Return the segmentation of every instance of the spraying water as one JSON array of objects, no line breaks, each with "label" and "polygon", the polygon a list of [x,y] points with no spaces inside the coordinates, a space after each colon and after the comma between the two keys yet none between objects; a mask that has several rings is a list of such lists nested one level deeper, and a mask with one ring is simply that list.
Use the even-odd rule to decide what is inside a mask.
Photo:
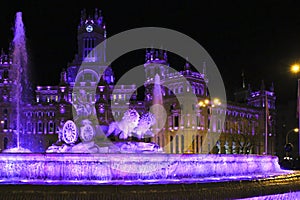
[{"label": "spraying water", "polygon": [[155,77],[154,81],[153,96],[153,104],[150,109],[151,111],[155,116],[156,122],[153,127],[153,133],[155,134],[159,133],[162,128],[164,127],[166,120],[167,116],[166,111],[163,105],[162,91],[161,90],[160,78],[158,74],[156,74]]},{"label": "spraying water", "polygon": [[26,44],[25,28],[22,19],[22,12],[17,12],[16,14],[14,31],[13,48],[13,66],[12,64],[13,72],[12,76],[14,81],[13,83],[12,96],[12,102],[16,107],[16,128],[15,132],[17,135],[17,148],[12,149],[7,151],[13,152],[15,151],[20,152],[23,148],[20,147],[20,141],[21,121],[20,117],[21,107],[25,105],[30,102],[30,92],[31,94],[30,88],[31,88],[29,80],[28,59]]},{"label": "spraying water", "polygon": [[13,64],[18,68],[17,72],[19,72],[19,86],[20,92],[21,93],[17,94],[17,98],[19,98],[20,102],[26,104],[30,103],[32,100],[32,89],[30,79],[30,72],[28,62],[28,57],[26,41],[25,28],[22,19],[22,13],[18,12],[16,15],[13,44]]}]

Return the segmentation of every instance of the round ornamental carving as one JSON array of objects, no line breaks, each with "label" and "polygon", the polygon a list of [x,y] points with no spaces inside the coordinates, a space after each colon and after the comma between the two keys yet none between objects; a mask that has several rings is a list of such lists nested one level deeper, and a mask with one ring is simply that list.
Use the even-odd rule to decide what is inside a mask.
[{"label": "round ornamental carving", "polygon": [[93,126],[89,124],[85,124],[84,126],[80,128],[80,137],[82,141],[87,142],[92,140],[95,136],[95,131],[93,127],[91,127]]},{"label": "round ornamental carving", "polygon": [[63,125],[62,133],[63,139],[64,143],[71,144],[76,142],[78,138],[78,134],[76,125],[73,121],[69,120]]}]

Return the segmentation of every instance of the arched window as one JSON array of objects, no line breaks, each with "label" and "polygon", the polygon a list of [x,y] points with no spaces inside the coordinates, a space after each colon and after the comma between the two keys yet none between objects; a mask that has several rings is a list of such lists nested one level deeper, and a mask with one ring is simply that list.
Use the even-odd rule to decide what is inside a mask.
[{"label": "arched window", "polygon": [[42,122],[38,122],[38,133],[42,133],[43,131],[43,126]]},{"label": "arched window", "polygon": [[8,79],[9,74],[7,69],[5,69],[3,73],[3,77],[4,79]]},{"label": "arched window", "polygon": [[174,126],[177,127],[179,126],[179,116],[175,116],[174,119]]}]

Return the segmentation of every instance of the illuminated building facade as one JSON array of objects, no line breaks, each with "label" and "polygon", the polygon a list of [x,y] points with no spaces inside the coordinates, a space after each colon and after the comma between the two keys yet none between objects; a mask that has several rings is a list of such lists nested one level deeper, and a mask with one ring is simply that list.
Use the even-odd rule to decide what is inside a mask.
[{"label": "illuminated building facade", "polygon": [[[137,85],[116,85],[113,71],[106,59],[105,44],[102,49],[95,49],[95,47],[106,39],[106,26],[100,11],[96,9],[92,17],[87,17],[85,10],[82,11],[79,25],[77,30],[78,52],[71,63],[61,73],[59,85],[51,86],[37,86],[35,92],[35,99],[31,104],[22,107],[22,122],[21,133],[23,143],[38,147],[32,151],[42,151],[57,140],[57,134],[63,123],[68,120],[73,118],[72,107],[78,101],[87,102],[95,107],[98,121],[100,125],[107,125],[114,120],[120,120],[124,112],[129,106],[134,108],[141,113],[146,112],[152,104],[153,77],[157,73],[165,87],[162,88],[163,103],[166,111],[167,117],[164,127],[152,140],[164,148],[166,153],[211,153],[234,154],[248,153],[261,154],[265,153],[265,131],[267,125],[268,135],[268,154],[275,154],[275,140],[276,136],[275,125],[275,102],[276,98],[273,87],[266,89],[263,84],[260,90],[253,91],[243,85],[242,90],[236,93],[236,101],[227,103],[227,110],[222,105],[222,100],[209,98],[209,93],[206,85],[208,81],[205,74],[205,61],[203,65],[203,72],[197,72],[193,70],[188,61],[178,72],[169,72],[165,66],[169,66],[167,51],[147,48],[144,65],[146,78],[145,85],[145,97],[143,101],[137,99]],[[15,143],[13,105],[10,99],[11,89],[10,85],[13,80],[10,77],[12,60],[10,56],[2,52],[0,60],[0,149],[10,148]],[[187,91],[197,97],[197,101],[188,106],[183,107],[180,103]],[[225,124],[221,123],[218,114],[226,115]],[[217,139],[211,136],[215,134],[221,134]],[[212,106],[217,115],[212,115]],[[269,115],[265,116],[268,111]]]}]

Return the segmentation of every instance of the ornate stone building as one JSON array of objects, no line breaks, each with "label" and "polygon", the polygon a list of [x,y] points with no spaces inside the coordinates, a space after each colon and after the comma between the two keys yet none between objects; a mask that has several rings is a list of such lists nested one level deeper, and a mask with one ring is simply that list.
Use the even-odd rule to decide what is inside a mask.
[{"label": "ornate stone building", "polygon": [[[85,10],[82,11],[77,33],[78,47],[78,52],[71,63],[62,71],[59,85],[53,86],[37,86],[35,92],[35,100],[30,104],[22,107],[22,123],[21,132],[23,144],[31,146],[31,150],[40,152],[57,140],[57,134],[63,123],[70,119],[74,120],[72,111],[92,113],[94,109],[99,124],[105,126],[115,120],[120,120],[127,107],[133,107],[140,113],[144,113],[150,109],[153,99],[154,74],[158,74],[164,87],[161,87],[163,102],[167,117],[163,127],[151,140],[162,146],[167,153],[213,153],[236,154],[247,153],[264,154],[266,137],[268,144],[268,154],[275,154],[275,102],[276,98],[273,87],[268,90],[262,85],[261,90],[253,91],[243,85],[242,90],[236,93],[236,101],[227,103],[226,110],[221,99],[210,99],[207,84],[208,80],[205,73],[205,61],[203,65],[203,72],[195,72],[187,61],[180,71],[171,72],[167,69],[169,65],[167,51],[155,49],[147,49],[144,66],[146,79],[144,84],[145,88],[144,100],[137,100],[137,85],[116,85],[113,71],[106,59],[105,44],[103,49],[95,49],[95,47],[106,39],[106,26],[100,11],[96,9],[92,17],[87,16]],[[11,86],[11,57],[2,52],[0,59],[0,149],[4,149],[14,146],[15,142],[13,112],[14,105],[10,100]],[[183,107],[182,102],[187,92],[197,97],[191,105]],[[91,105],[91,110],[82,110],[76,107],[78,101]],[[219,117],[222,114],[227,116],[223,125]],[[268,129],[268,136],[264,135]]]}]

